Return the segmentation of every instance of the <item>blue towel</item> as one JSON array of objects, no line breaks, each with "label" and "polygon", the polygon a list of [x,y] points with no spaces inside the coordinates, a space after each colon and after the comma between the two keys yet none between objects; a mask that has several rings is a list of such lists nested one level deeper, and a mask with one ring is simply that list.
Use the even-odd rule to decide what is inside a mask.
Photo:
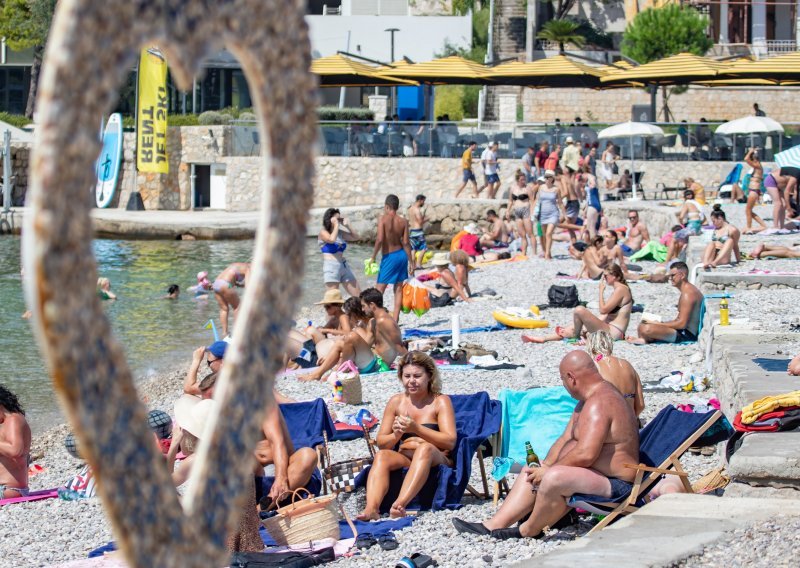
[{"label": "blue towel", "polygon": [[322,431],[325,430],[329,440],[333,439],[335,432],[335,426],[323,399],[319,398],[311,401],[285,404],[279,405],[295,449],[306,447],[314,448],[324,442]]},{"label": "blue towel", "polygon": [[[452,334],[452,329],[430,330],[415,328],[407,328],[403,330],[403,339],[427,337],[435,337],[448,336]],[[461,329],[460,332],[462,334],[466,333],[489,332],[505,330],[509,329],[508,327],[499,323],[489,326],[481,326]]]},{"label": "blue towel", "polygon": [[[427,510],[454,509],[460,506],[460,502],[470,478],[472,459],[478,448],[489,436],[499,431],[501,422],[501,407],[498,401],[490,399],[486,391],[469,395],[450,395],[456,418],[457,440],[453,456],[455,468],[451,468],[443,465],[433,469],[421,491],[406,507],[410,510]],[[380,507],[381,512],[387,512],[398,496],[407,468],[393,472],[390,478],[390,488]],[[367,468],[356,478],[356,486],[365,486],[371,468]]]},{"label": "blue towel", "polygon": [[501,390],[498,397],[502,403],[503,421],[501,456],[513,458],[518,464],[526,464],[525,442],[529,441],[540,460],[544,460],[552,445],[563,433],[577,403],[561,385],[557,387],[537,388],[524,391],[516,391],[508,389]]}]

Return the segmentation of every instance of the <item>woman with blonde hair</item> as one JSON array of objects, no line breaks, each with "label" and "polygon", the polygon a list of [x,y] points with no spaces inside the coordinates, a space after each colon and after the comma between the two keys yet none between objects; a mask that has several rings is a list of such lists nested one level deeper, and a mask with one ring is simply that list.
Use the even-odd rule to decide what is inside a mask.
[{"label": "woman with blonde hair", "polygon": [[455,416],[450,397],[441,393],[442,383],[436,364],[430,356],[420,351],[409,351],[399,360],[398,375],[405,392],[394,395],[387,404],[377,437],[377,444],[380,449],[375,456],[367,483],[367,504],[357,519],[365,521],[378,519],[380,515],[380,506],[389,489],[390,472],[409,467],[397,499],[391,504],[390,514],[393,518],[406,516],[406,507],[422,488],[427,480],[432,468],[443,464],[452,467],[454,463],[450,454],[455,448],[457,438]]},{"label": "woman with blonde hair", "polygon": [[644,408],[643,392],[640,377],[633,367],[627,360],[612,356],[614,341],[608,332],[602,330],[587,334],[586,350],[592,357],[603,379],[615,386],[629,403],[638,417]]}]

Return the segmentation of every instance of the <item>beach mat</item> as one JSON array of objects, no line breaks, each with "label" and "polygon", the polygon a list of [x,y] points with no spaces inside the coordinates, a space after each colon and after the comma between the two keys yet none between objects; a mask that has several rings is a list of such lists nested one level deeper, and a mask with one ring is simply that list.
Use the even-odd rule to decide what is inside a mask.
[{"label": "beach mat", "polygon": [[0,506],[3,506],[18,503],[35,501],[53,498],[58,498],[58,487],[53,489],[49,489],[30,492],[28,496],[4,499],[0,500]]},{"label": "beach mat", "polygon": [[[438,337],[452,335],[452,329],[448,329],[430,330],[418,328],[407,328],[403,330],[403,339],[426,337]],[[509,329],[508,327],[502,324],[497,323],[490,326],[482,326],[467,328],[462,328],[460,331],[461,334],[467,333],[490,332],[505,330]]]},{"label": "beach mat", "polygon": [[509,259],[503,259],[491,261],[484,261],[471,263],[472,266],[479,267],[488,266],[498,264],[513,262],[524,261],[528,260],[528,257],[524,255],[517,255]]},{"label": "beach mat", "polygon": [[753,358],[753,362],[755,363],[764,370],[770,372],[779,372],[786,373],[789,364],[791,360],[790,358],[784,358],[778,359],[762,357]]}]

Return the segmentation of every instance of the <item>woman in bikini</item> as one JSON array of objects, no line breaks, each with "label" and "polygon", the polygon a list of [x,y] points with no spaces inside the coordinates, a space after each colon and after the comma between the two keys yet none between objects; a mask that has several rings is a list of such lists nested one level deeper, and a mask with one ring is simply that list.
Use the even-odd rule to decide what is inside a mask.
[{"label": "woman in bikini", "polygon": [[707,269],[714,268],[723,264],[729,264],[734,260],[739,263],[740,257],[739,244],[740,233],[739,229],[727,222],[725,214],[720,205],[715,205],[710,217],[715,228],[710,242],[706,247],[703,257],[703,266]]},{"label": "woman in bikini", "polygon": [[455,448],[457,437],[455,416],[450,397],[441,393],[441,379],[434,360],[424,352],[410,351],[401,358],[398,368],[398,376],[404,388],[404,392],[393,396],[387,404],[377,437],[377,443],[380,449],[375,456],[367,483],[366,506],[357,519],[365,521],[378,519],[380,515],[380,506],[389,489],[390,472],[409,467],[398,497],[391,506],[390,514],[393,518],[406,516],[406,507],[422,488],[427,480],[432,468],[441,465],[454,466],[451,453]]},{"label": "woman in bikini", "polygon": [[[583,334],[602,330],[607,332],[615,339],[623,339],[629,323],[633,304],[632,294],[619,265],[611,264],[605,272],[599,284],[599,309],[601,317],[596,316],[583,306],[576,307],[573,312],[573,326],[563,328],[558,326],[553,334],[542,337],[523,335],[522,340],[527,343],[541,343],[566,339],[579,339]],[[612,292],[607,301],[604,296],[607,285],[611,286]]]},{"label": "woman in bikini", "polygon": [[601,250],[604,260],[601,266],[606,267],[616,262],[621,268],[623,273],[627,273],[627,266],[626,266],[624,253],[618,243],[619,237],[616,231],[609,229],[604,234],[604,246]]},{"label": "woman in bikini", "polygon": [[509,189],[509,200],[506,215],[506,220],[514,220],[516,225],[516,230],[521,239],[521,251],[523,255],[527,255],[528,243],[530,239],[533,255],[537,255],[537,241],[533,231],[531,219],[531,204],[534,200],[534,195],[530,185],[526,184],[526,176],[524,172],[518,171],[516,177],[516,186]]},{"label": "woman in bikini", "polygon": [[601,330],[587,334],[586,349],[593,359],[602,377],[616,387],[630,404],[635,413],[638,417],[645,407],[640,377],[634,368],[627,360],[612,356],[614,339],[608,332]]},{"label": "woman in bikini", "polygon": [[694,199],[695,195],[693,191],[688,189],[684,191],[684,202],[681,208],[676,214],[678,221],[685,227],[674,233],[672,242],[669,247],[666,261],[667,265],[672,260],[678,257],[687,244],[690,236],[696,236],[702,234],[702,226],[705,219],[701,204]]},{"label": "woman in bikini", "polygon": [[323,259],[323,278],[326,288],[338,290],[340,285],[352,296],[359,296],[360,288],[355,275],[344,257],[344,252],[347,247],[347,240],[355,240],[360,236],[350,227],[346,219],[342,218],[339,209],[329,207],[323,215],[323,226],[318,235],[318,241]]},{"label": "woman in bikini", "polygon": [[238,314],[240,303],[240,298],[238,293],[234,288],[241,287],[245,287],[247,278],[250,270],[250,263],[238,262],[240,263],[234,263],[225,268],[216,278],[212,286],[215,296],[220,308],[220,318],[224,337],[229,336],[228,316],[231,309],[233,310],[233,318],[234,326]]},{"label": "woman in bikini", "polygon": [[604,245],[604,238],[598,234],[592,240],[590,244],[581,254],[581,258],[582,264],[581,269],[577,275],[577,278],[588,278],[594,280],[599,280],[602,276],[606,262],[605,256],[602,252]]},{"label": "woman in bikini", "polygon": [[[462,250],[455,250],[448,255],[444,253],[436,253],[430,261],[438,275],[435,280],[424,282],[425,286],[430,289],[429,293],[432,307],[443,307],[450,304],[452,300],[459,297],[466,302],[470,302],[470,292],[468,278],[470,257]],[[454,270],[449,269],[452,263]]]},{"label": "woman in bikini", "polygon": [[[753,212],[753,208],[759,201],[762,189],[763,181],[763,167],[759,159],[755,148],[750,148],[744,159],[747,164],[753,169],[748,184],[748,192],[745,210],[746,223],[745,234],[751,234],[758,231],[766,229],[766,225],[760,217]],[[752,225],[754,219],[760,225],[760,229],[753,230]]]}]

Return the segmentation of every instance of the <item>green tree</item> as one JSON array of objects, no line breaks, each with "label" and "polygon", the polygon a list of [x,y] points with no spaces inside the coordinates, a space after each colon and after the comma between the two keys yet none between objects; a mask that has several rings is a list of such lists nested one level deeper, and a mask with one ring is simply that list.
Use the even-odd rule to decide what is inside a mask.
[{"label": "green tree", "polygon": [[709,20],[707,16],[700,14],[697,10],[675,4],[671,4],[662,8],[651,8],[639,13],[627,27],[624,33],[621,48],[623,55],[643,64],[659,59],[685,52],[689,52],[699,56],[703,55],[712,47],[713,42],[707,35]]},{"label": "green tree", "polygon": [[[714,44],[707,34],[709,18],[692,8],[672,4],[665,7],[656,9],[652,8],[639,13],[625,30],[621,46],[621,50],[624,55],[642,64],[686,52],[702,57]],[[677,86],[672,88],[662,87],[662,110],[661,114],[666,122],[673,121],[669,106],[669,98],[673,95],[685,92],[689,86]],[[655,98],[655,90],[651,96]]]},{"label": "green tree", "polygon": [[7,44],[11,49],[18,50],[33,49],[33,64],[31,69],[30,86],[25,114],[28,118],[32,118],[37,90],[43,54],[57,0],[0,0],[0,36],[4,37]]},{"label": "green tree", "polygon": [[568,20],[550,20],[542,26],[541,31],[537,34],[537,38],[540,39],[553,42],[559,44],[559,53],[563,55],[565,44],[571,44],[578,48],[585,46],[586,41],[585,37],[580,32],[581,25],[576,22]]}]

